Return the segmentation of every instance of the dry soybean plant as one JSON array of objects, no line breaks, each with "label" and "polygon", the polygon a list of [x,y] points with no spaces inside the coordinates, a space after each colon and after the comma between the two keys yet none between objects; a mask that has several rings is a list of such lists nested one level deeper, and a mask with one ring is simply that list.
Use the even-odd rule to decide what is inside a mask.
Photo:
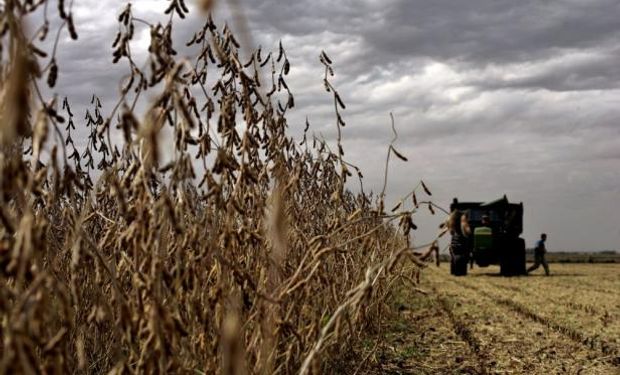
[{"label": "dry soybean plant", "polygon": [[[329,78],[334,74],[330,58],[322,52],[319,60],[325,67],[325,88],[335,101],[338,151],[332,153],[327,142],[306,135],[300,145],[287,135],[286,112],[296,104],[285,80],[291,66],[282,47],[272,53],[258,49],[241,62],[239,44],[228,27],[218,28],[210,16],[185,47],[194,49],[194,60],[179,59],[172,41],[173,24],[189,12],[183,0],[171,0],[166,24],[135,18],[130,4],[118,15],[119,32],[113,43],[113,63],[127,64],[129,74],[121,80],[118,100],[108,112],[95,95],[83,121],[73,113],[68,99],[43,98],[44,87],[53,88],[63,67],[56,57],[62,33],[78,39],[69,2],[57,1],[60,23],[51,52],[40,47],[51,32],[47,8],[57,4],[44,0],[8,0],[3,3],[0,21],[2,54],[0,120],[0,373],[178,373],[268,374],[320,373],[366,332],[381,315],[392,284],[402,278],[412,281],[435,246],[421,254],[413,252],[409,238],[418,201],[410,211],[396,206],[391,214],[383,211],[383,196],[350,192],[345,181],[360,169],[346,162],[341,143],[344,103]],[[135,33],[145,28],[151,32],[147,63],[141,68],[130,50]],[[43,25],[29,36],[24,20],[34,13],[43,14]],[[168,128],[173,140],[167,147],[161,135]],[[86,134],[84,143],[74,142],[77,133]],[[405,268],[403,259],[413,260],[414,267]],[[171,149],[168,161],[162,153],[165,147]]]}]

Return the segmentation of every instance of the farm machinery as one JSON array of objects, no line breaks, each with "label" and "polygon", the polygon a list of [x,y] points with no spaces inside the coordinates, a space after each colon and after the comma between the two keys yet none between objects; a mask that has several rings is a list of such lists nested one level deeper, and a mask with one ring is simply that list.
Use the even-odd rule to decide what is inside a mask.
[{"label": "farm machinery", "polygon": [[472,262],[481,267],[486,267],[490,265],[500,265],[500,274],[507,276],[526,275],[526,265],[525,242],[520,236],[523,229],[523,203],[510,203],[505,195],[500,199],[486,203],[476,202],[460,202],[455,197],[450,207],[451,212],[457,211],[466,216],[470,227],[470,233],[464,236],[466,240],[458,253],[451,250],[451,275],[466,275],[468,263]]}]

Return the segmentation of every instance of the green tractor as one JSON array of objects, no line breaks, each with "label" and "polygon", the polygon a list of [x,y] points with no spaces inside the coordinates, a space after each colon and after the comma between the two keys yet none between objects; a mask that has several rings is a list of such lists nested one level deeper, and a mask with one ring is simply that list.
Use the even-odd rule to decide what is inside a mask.
[{"label": "green tractor", "polygon": [[451,250],[451,275],[467,275],[468,261],[472,261],[482,268],[494,264],[500,265],[500,274],[506,276],[526,275],[526,265],[525,242],[520,236],[523,228],[523,203],[509,203],[505,195],[500,199],[486,203],[474,202],[459,202],[455,197],[450,207],[450,212],[457,210],[467,216],[471,231],[469,239],[466,243],[466,250],[469,254],[454,254]]}]

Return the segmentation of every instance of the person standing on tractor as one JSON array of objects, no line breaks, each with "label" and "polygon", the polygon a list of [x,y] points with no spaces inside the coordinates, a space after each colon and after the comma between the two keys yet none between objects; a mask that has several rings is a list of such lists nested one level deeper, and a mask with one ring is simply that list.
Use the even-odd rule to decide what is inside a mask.
[{"label": "person standing on tractor", "polygon": [[450,250],[451,258],[451,274],[458,276],[466,275],[467,271],[468,258],[469,258],[468,234],[469,226],[462,226],[464,214],[458,210],[454,210],[451,214],[448,221],[448,226],[451,236]]},{"label": "person standing on tractor", "polygon": [[544,233],[542,233],[540,238],[537,242],[534,250],[535,254],[535,261],[534,265],[527,269],[528,275],[532,271],[536,270],[541,264],[545,270],[546,276],[550,275],[548,264],[546,261],[545,256],[546,251],[545,242],[548,236]]},{"label": "person standing on tractor", "polygon": [[463,235],[467,249],[469,249],[468,256],[470,265],[470,269],[473,269],[473,265],[474,261],[472,249],[473,249],[473,241],[472,230],[469,221],[467,212],[463,212],[461,216],[460,224],[461,234]]}]

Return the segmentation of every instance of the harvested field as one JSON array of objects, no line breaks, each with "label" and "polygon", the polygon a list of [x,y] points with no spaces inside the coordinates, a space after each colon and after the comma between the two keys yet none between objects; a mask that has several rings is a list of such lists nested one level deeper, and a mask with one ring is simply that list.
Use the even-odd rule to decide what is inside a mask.
[{"label": "harvested field", "polygon": [[498,268],[475,269],[466,277],[456,278],[449,275],[448,266],[444,263],[440,268],[431,267],[421,274],[421,288],[430,293],[422,295],[405,286],[400,290],[394,308],[400,311],[398,318],[386,324],[382,334],[376,337],[379,343],[369,362],[367,372],[402,374],[464,373],[495,374],[620,374],[620,269],[619,265],[555,264],[551,267],[552,277],[545,277],[535,273],[530,277],[506,278],[497,276]]}]

